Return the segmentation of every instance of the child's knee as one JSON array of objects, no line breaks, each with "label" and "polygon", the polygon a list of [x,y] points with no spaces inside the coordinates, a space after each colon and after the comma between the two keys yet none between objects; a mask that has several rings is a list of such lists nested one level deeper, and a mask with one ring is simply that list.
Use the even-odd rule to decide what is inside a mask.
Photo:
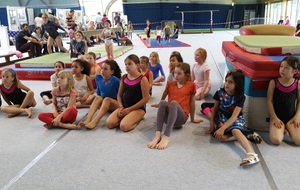
[{"label": "child's knee", "polygon": [[283,139],[277,136],[273,137],[275,136],[272,137],[271,135],[270,139],[271,143],[275,145],[280,145]]}]

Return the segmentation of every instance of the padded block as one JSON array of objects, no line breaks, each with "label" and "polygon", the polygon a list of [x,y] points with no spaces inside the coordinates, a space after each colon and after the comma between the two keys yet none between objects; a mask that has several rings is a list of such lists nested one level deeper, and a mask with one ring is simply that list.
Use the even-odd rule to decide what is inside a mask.
[{"label": "padded block", "polygon": [[272,35],[268,36],[260,35],[254,35],[252,36],[235,36],[234,38],[234,42],[240,47],[248,52],[265,55],[287,55],[300,54],[300,38],[292,36],[276,36]]}]

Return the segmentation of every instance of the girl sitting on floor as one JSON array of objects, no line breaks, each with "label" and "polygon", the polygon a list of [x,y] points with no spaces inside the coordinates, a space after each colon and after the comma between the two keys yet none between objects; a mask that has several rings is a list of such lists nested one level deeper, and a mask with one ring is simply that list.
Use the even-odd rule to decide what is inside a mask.
[{"label": "girl sitting on floor", "polygon": [[[52,88],[55,88],[57,85],[58,73],[63,70],[64,70],[65,66],[63,62],[59,61],[57,61],[54,65],[54,69],[55,73],[50,76],[50,80],[52,85]],[[46,105],[50,105],[48,104],[52,103],[52,99],[51,90],[47,91],[44,91],[40,93],[41,98],[42,96],[43,102]]]},{"label": "girl sitting on floor", "polygon": [[95,91],[93,87],[92,82],[89,76],[90,72],[90,66],[87,62],[80,59],[77,59],[72,62],[72,73],[74,77],[75,82],[74,86],[78,93],[76,105],[77,108],[90,107],[90,105],[95,97],[94,94]]},{"label": "girl sitting on floor", "polygon": [[[117,109],[118,108],[118,104],[117,97],[120,81],[121,75],[121,70],[118,65],[116,61],[112,60],[106,60],[102,65],[101,75],[96,75],[95,80],[96,80],[97,88],[96,93],[97,91],[97,95],[92,103],[88,113],[87,117],[84,121],[80,123],[81,126],[85,126],[86,128],[91,129],[95,128],[103,116],[109,111],[113,111]],[[99,111],[95,117],[96,118],[92,118],[94,114],[95,114],[99,107],[100,107]]]},{"label": "girl sitting on floor", "polygon": [[71,72],[62,70],[58,74],[58,79],[57,84],[58,86],[53,89],[51,93],[52,93],[53,99],[52,113],[41,113],[38,115],[38,119],[46,124],[44,124],[44,127],[48,129],[55,127],[59,127],[69,129],[78,129],[76,125],[74,123],[76,119],[78,111],[77,112],[76,105],[76,94],[77,96],[76,90],[74,87],[74,79],[71,73]]},{"label": "girl sitting on floor", "polygon": [[32,115],[32,108],[30,107],[34,107],[36,106],[36,102],[34,98],[34,92],[32,91],[26,86],[19,81],[14,70],[10,68],[2,70],[2,83],[0,86],[0,92],[3,98],[8,105],[9,106],[2,106],[1,109],[2,112],[6,113],[9,118],[12,117],[19,115],[23,113],[27,114],[29,119]]}]

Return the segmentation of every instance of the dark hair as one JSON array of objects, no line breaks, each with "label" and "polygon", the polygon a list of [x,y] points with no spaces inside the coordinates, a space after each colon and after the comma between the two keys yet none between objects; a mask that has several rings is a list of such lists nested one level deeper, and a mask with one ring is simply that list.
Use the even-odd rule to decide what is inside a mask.
[{"label": "dark hair", "polygon": [[228,71],[225,77],[225,79],[230,76],[232,76],[233,80],[235,84],[235,87],[233,96],[239,97],[239,98],[244,96],[244,75],[242,71],[242,70],[237,69],[233,69]]},{"label": "dark hair", "polygon": [[285,61],[286,61],[288,65],[292,67],[294,70],[298,70],[299,68],[299,59],[297,57],[291,56],[287,56],[283,58],[282,62]]},{"label": "dark hair", "polygon": [[180,62],[178,63],[177,63],[175,67],[180,68],[182,70],[183,70],[184,73],[186,77],[186,81],[191,81],[191,76],[190,65],[187,63]]},{"label": "dark hair", "polygon": [[183,62],[183,59],[180,53],[181,52],[175,51],[173,51],[170,56],[170,60],[172,57],[176,57],[177,61],[179,62]]},{"label": "dark hair", "polygon": [[70,12],[74,12],[73,8],[72,10],[71,8]]},{"label": "dark hair", "polygon": [[131,54],[125,58],[125,61],[128,59],[132,60],[135,64],[140,64],[140,61],[138,56],[134,54]]},{"label": "dark hair", "polygon": [[56,61],[54,65],[57,63],[60,63],[63,68],[65,68],[65,66],[64,62],[60,61]]},{"label": "dark hair", "polygon": [[146,56],[141,56],[140,59],[141,60],[147,64],[148,66],[149,62],[149,58]]},{"label": "dark hair", "polygon": [[25,23],[21,25],[21,29],[22,29],[26,26],[30,26],[29,25],[28,23]]},{"label": "dark hair", "polygon": [[42,31],[41,27],[38,27],[34,28],[33,32],[36,32],[37,29],[40,29]]},{"label": "dark hair", "polygon": [[83,68],[83,71],[80,72],[83,74],[85,74],[89,76],[90,74],[90,69],[91,71],[90,64],[88,62],[80,59],[77,59],[72,62],[72,63],[76,62],[77,63]]},{"label": "dark hair", "polygon": [[105,20],[104,24],[106,22],[110,24],[111,27],[111,21],[109,20]]},{"label": "dark hair", "polygon": [[75,30],[75,29],[77,26],[77,24],[75,23],[71,25],[71,29]]},{"label": "dark hair", "polygon": [[38,15],[38,17],[42,17],[43,13],[41,11]]},{"label": "dark hair", "polygon": [[110,69],[114,71],[113,74],[114,76],[120,79],[121,78],[121,74],[122,72],[118,64],[115,60],[106,60],[104,63],[109,65],[110,67]]}]

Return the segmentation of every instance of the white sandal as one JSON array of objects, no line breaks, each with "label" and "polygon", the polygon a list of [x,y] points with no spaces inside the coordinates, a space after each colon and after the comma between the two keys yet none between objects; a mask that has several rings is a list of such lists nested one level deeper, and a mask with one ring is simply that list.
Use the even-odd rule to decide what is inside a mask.
[{"label": "white sandal", "polygon": [[258,154],[252,153],[246,153],[246,158],[244,158],[240,164],[240,166],[242,166],[251,165],[259,162],[260,161],[258,157]]},{"label": "white sandal", "polygon": [[256,143],[261,143],[263,140],[259,134],[255,132],[251,133],[253,134],[248,134],[247,137],[247,139],[255,142]]}]

